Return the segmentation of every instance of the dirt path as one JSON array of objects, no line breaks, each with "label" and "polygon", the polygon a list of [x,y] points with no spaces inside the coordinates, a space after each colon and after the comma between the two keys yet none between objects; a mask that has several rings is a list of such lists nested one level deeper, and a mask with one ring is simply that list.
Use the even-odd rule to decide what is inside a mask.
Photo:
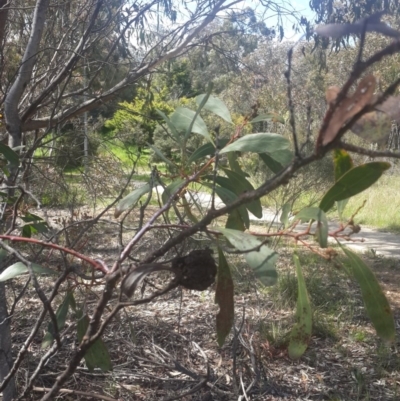
[{"label": "dirt path", "polygon": [[[373,228],[361,227],[361,231],[355,235],[353,233],[351,241],[342,240],[341,243],[347,246],[357,252],[364,253],[369,252],[373,255],[377,255],[386,257],[400,259],[400,235],[388,232],[384,232]],[[265,223],[270,223],[274,221],[279,222],[279,216],[272,209],[264,209],[262,218],[258,218],[251,214],[250,215],[250,220],[255,223],[256,222],[260,224]],[[196,194],[197,196],[196,201],[204,207],[209,207],[211,204],[211,194],[200,192]],[[329,231],[334,231],[340,226],[335,222],[329,222]],[[225,205],[217,196],[215,200],[215,205],[217,208]],[[299,225],[298,229],[304,229],[307,225]],[[162,187],[158,189],[162,192]],[[331,240],[335,243],[335,238]]]},{"label": "dirt path", "polygon": [[[400,235],[393,233],[380,231],[376,229],[364,227],[361,227],[361,231],[357,234],[351,235],[352,241],[341,240],[340,242],[357,252],[364,253],[368,252],[372,255],[385,256],[383,257],[400,259]],[[250,220],[254,222],[263,223],[263,222],[270,223],[274,221],[279,222],[279,217],[272,211],[268,209],[264,209],[263,213],[263,217],[259,219],[252,215],[250,215]],[[330,221],[329,224],[329,231],[332,232],[339,228],[339,223]],[[299,230],[307,228],[307,224],[297,226]],[[335,239],[331,238],[332,242],[335,242]]]}]

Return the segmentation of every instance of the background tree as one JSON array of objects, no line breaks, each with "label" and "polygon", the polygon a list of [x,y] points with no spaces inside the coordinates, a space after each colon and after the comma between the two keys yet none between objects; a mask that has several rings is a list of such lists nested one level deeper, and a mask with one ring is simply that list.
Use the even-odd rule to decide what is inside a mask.
[{"label": "background tree", "polygon": [[[20,162],[11,163],[6,172],[10,203],[15,202],[13,197],[21,170],[31,167],[34,151],[49,142],[48,134],[64,131],[65,125],[87,112],[97,113],[109,102],[113,102],[127,89],[168,61],[199,45],[209,43],[214,36],[218,36],[217,31],[209,32],[204,29],[215,19],[226,19],[226,12],[237,4],[236,0],[231,1],[221,0],[215,2],[199,1],[184,4],[159,0],[138,2],[91,0],[56,3],[51,0],[32,0],[27,2],[0,2],[0,89],[4,120],[3,133],[8,139],[9,146],[20,153]],[[5,305],[4,285],[0,284],[1,320],[7,322],[1,326],[2,355],[0,379],[4,379],[11,364],[9,322]],[[244,19],[239,21],[243,27],[247,15],[253,29],[264,35],[271,32],[248,10]],[[14,389],[12,378],[4,391],[4,400],[11,399]],[[3,216],[9,223],[12,215],[10,207],[4,207]],[[188,18],[179,12],[180,6],[187,12]],[[12,223],[7,232],[12,232],[15,228]],[[279,9],[279,5],[271,3],[270,7]],[[20,148],[24,136],[25,148]],[[22,176],[27,176],[26,169]]]},{"label": "background tree", "polygon": [[[84,357],[88,369],[111,370],[112,358],[102,337],[121,310],[152,301],[180,285],[191,290],[206,290],[218,273],[216,297],[220,310],[216,319],[218,344],[222,345],[231,328],[234,314],[234,294],[228,255],[242,253],[253,274],[268,286],[277,281],[276,263],[279,253],[269,245],[270,238],[297,240],[323,258],[345,266],[328,245],[328,236],[338,239],[345,229],[329,233],[326,213],[336,206],[341,211],[349,198],[376,182],[390,166],[385,161],[356,165],[347,150],[371,157],[399,158],[398,153],[373,151],[347,142],[346,130],[374,106],[376,79],[370,72],[376,62],[398,51],[398,43],[389,44],[364,63],[353,63],[349,76],[343,72],[342,98],[324,107],[326,84],[330,78],[318,62],[326,56],[324,49],[315,54],[306,46],[298,51],[288,44],[281,47],[269,37],[272,31],[250,11],[225,13],[236,2],[196,2],[196,8],[186,7],[191,19],[180,22],[176,3],[111,4],[95,1],[68,4],[65,9],[51,8],[49,2],[38,0],[31,9],[5,8],[10,12],[22,11],[8,23],[14,30],[7,38],[14,47],[23,42],[22,50],[9,67],[9,85],[4,88],[5,124],[12,146],[21,143],[21,133],[34,129],[34,140],[21,153],[6,146],[0,147],[10,192],[4,218],[5,233],[0,235],[4,270],[0,283],[28,272],[29,279],[15,298],[13,309],[20,306],[30,279],[41,302],[41,308],[14,361],[10,359],[9,318],[4,307],[4,361],[0,391],[5,389],[6,399],[12,399],[14,377],[18,373],[27,351],[44,326],[43,347],[19,394],[21,399],[27,396],[47,364],[72,344],[69,355],[57,378],[51,377],[42,400],[53,399],[67,383]],[[54,129],[66,129],[67,122],[112,100],[131,84],[135,84],[134,93],[109,120],[113,131],[131,123],[133,142],[139,134],[154,142],[149,146],[166,165],[154,164],[147,171],[147,182],[128,192],[137,160],[132,161],[130,175],[115,177],[120,187],[107,206],[91,215],[72,212],[55,231],[46,231],[50,223],[33,214],[24,199],[36,197],[17,180],[20,168]],[[331,150],[335,150],[332,184],[318,200],[318,206],[302,208],[290,222],[291,203],[282,204],[281,229],[265,234],[263,239],[246,231],[250,226],[249,212],[260,218],[263,214],[261,199],[312,170]],[[363,293],[367,311],[379,336],[393,342],[395,333],[393,317],[385,295],[368,267],[353,253],[344,248],[343,253]],[[312,313],[300,265],[294,257],[298,279],[297,321],[290,334],[289,355],[297,359],[306,351],[311,334]],[[98,254],[92,238],[102,236],[102,245],[108,240],[103,218],[113,207],[118,232],[112,231],[117,243],[104,261],[88,254]],[[171,141],[169,154],[158,148],[154,117],[163,123],[162,133]],[[263,163],[266,172],[258,182],[250,180],[249,173],[256,163]],[[165,271],[173,276],[158,287],[151,282],[151,274]],[[238,372],[232,367],[235,397],[246,397],[246,389],[238,385]],[[44,290],[38,277],[44,273],[58,276],[48,290]],[[29,35],[23,29],[20,43],[13,40],[17,37],[17,22],[31,21]],[[205,243],[214,245],[218,254],[218,269],[209,249],[201,249]],[[311,223],[299,237],[294,229],[299,220]],[[230,107],[212,93],[211,85],[199,92],[212,77],[216,82],[216,92]],[[142,286],[142,299],[135,293],[145,277],[147,286]],[[65,27],[52,36],[47,27]],[[357,228],[352,220],[346,225],[356,233]],[[177,61],[171,59],[183,54],[191,56]],[[65,323],[69,312],[72,323],[69,327]],[[202,189],[210,202],[204,205]],[[99,177],[104,185],[110,175]],[[180,102],[170,115],[173,102]],[[53,17],[46,25],[44,15]],[[353,85],[357,89],[349,95],[348,90]],[[315,236],[318,246],[310,241]],[[153,25],[149,16],[155,16]]]}]

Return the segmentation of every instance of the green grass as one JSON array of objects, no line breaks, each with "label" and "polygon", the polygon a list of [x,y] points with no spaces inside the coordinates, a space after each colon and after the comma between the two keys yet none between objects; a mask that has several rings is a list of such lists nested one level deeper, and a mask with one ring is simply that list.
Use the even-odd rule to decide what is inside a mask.
[{"label": "green grass", "polygon": [[[348,291],[347,284],[347,277],[344,272],[332,268],[330,262],[321,260],[317,255],[306,252],[298,252],[313,312],[313,321],[312,332],[314,336],[320,339],[327,339],[338,341],[340,334],[340,328],[345,322],[353,320],[355,306],[353,297]],[[291,256],[286,264],[280,270],[276,285],[265,289],[277,310],[292,310],[293,313],[290,318],[283,322],[277,322],[273,325],[267,323],[263,329],[263,333],[270,343],[279,344],[287,340],[287,336],[294,324],[294,311],[296,307],[298,290],[298,284],[294,269],[290,264]]]},{"label": "green grass", "polygon": [[[365,206],[355,216],[355,223],[385,230],[400,233],[400,176],[392,175],[384,175],[372,186],[366,190],[350,199],[344,211],[343,219],[349,219],[365,202]],[[316,188],[310,191],[304,191],[300,193],[293,205],[293,211],[298,211],[307,206],[317,206],[325,193],[319,192]],[[281,206],[284,198],[284,189],[280,188],[272,194],[275,196],[267,196],[261,199],[261,202],[264,207],[274,208]],[[338,219],[339,217],[335,208],[328,212],[328,219]]]},{"label": "green grass", "polygon": [[[138,150],[137,146],[133,145],[129,145],[123,144],[120,142],[115,140],[107,143],[105,147],[101,151],[101,153],[106,154],[111,152],[113,156],[120,160],[124,167],[130,168],[136,160],[138,155]],[[146,149],[143,150],[137,165],[140,169],[146,168],[148,169],[150,151]]]},{"label": "green grass", "polygon": [[352,216],[362,204],[366,201],[365,205],[357,214],[355,218],[355,222],[361,224],[389,231],[400,232],[400,176],[384,175],[377,183],[358,195],[350,199],[344,212],[344,217],[348,218]]}]

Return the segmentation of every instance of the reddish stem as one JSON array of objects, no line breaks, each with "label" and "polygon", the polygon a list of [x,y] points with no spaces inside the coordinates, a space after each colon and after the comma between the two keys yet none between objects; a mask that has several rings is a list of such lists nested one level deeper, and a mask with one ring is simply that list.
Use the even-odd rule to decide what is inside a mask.
[{"label": "reddish stem", "polygon": [[29,238],[14,236],[4,235],[0,235],[0,240],[7,240],[13,242],[23,242],[30,243],[58,250],[72,255],[86,262],[96,269],[101,271],[106,274],[108,273],[108,269],[105,264],[103,264],[88,257],[72,249],[67,248],[51,243],[47,243],[33,238]]}]

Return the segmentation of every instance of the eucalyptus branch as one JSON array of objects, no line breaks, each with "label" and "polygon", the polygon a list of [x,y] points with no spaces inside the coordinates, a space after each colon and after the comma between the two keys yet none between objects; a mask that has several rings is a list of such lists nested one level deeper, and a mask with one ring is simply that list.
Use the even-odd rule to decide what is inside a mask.
[{"label": "eucalyptus branch", "polygon": [[373,158],[380,157],[385,157],[389,158],[400,159],[400,152],[394,152],[389,150],[385,151],[381,151],[369,149],[358,146],[341,141],[337,144],[341,148],[357,154],[360,154],[368,156]]},{"label": "eucalyptus branch", "polygon": [[42,246],[58,250],[72,255],[88,263],[94,268],[103,272],[103,273],[107,273],[107,271],[104,266],[104,265],[72,249],[68,248],[52,243],[41,241],[37,239],[33,238],[20,237],[16,236],[4,235],[0,235],[0,240],[7,240],[13,242],[24,242]]},{"label": "eucalyptus branch", "polygon": [[[47,313],[47,309],[43,308],[32,329],[29,335],[20,349],[16,358],[9,372],[0,385],[0,392],[4,390],[10,381],[14,376],[18,370],[31,344],[38,332],[42,324]],[[59,288],[66,278],[68,274],[68,270],[65,270],[58,278],[54,284],[54,288],[49,297],[49,302],[52,302],[58,293]]]},{"label": "eucalyptus branch", "polygon": [[73,354],[67,367],[61,375],[57,377],[56,381],[51,389],[42,399],[42,401],[49,401],[54,399],[54,397],[59,391],[61,387],[75,371],[79,363],[89,348],[103,333],[105,329],[116,314],[122,307],[122,305],[117,304],[101,324],[101,322],[104,312],[113,294],[115,288],[119,280],[119,274],[114,274],[116,275],[109,276],[102,294],[98,302],[93,315],[90,320],[88,328],[78,348]]},{"label": "eucalyptus branch", "polygon": [[294,147],[295,157],[300,157],[299,147],[298,142],[296,129],[295,118],[295,112],[292,95],[292,91],[291,74],[292,67],[293,47],[288,52],[288,67],[286,73],[285,71],[285,75],[287,82],[287,94],[288,102],[290,117],[290,123],[292,131],[292,136]]}]

